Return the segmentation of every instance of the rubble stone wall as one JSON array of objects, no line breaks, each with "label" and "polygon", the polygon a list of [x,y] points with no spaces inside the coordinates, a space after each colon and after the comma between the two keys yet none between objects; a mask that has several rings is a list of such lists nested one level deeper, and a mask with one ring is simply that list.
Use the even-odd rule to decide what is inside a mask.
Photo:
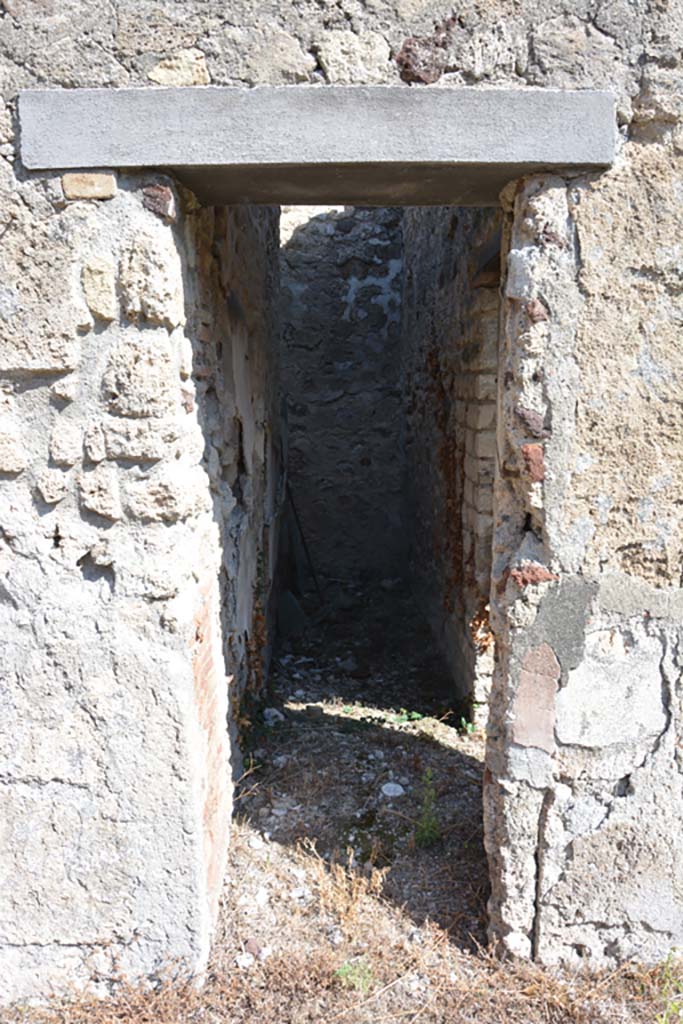
[{"label": "rubble stone wall", "polygon": [[[497,653],[489,737],[486,832],[492,875],[491,932],[499,947],[550,961],[602,963],[628,956],[653,959],[681,941],[681,521],[681,200],[683,17],[679,0],[528,0],[452,6],[430,0],[298,0],[294,3],[145,0],[3,0],[0,16],[0,259],[0,369],[3,381],[0,486],[3,728],[0,946],[3,951],[3,999],[45,992],[53,984],[84,981],[90,966],[108,971],[112,952],[131,975],[171,957],[197,967],[206,956],[212,896],[202,808],[228,801],[206,778],[207,759],[227,763],[219,731],[227,691],[205,677],[226,600],[217,583],[226,559],[214,506],[221,454],[205,460],[205,427],[183,392],[199,387],[190,366],[200,340],[186,324],[194,303],[190,243],[144,202],[133,179],[100,180],[96,200],[78,199],[83,183],[25,173],[15,152],[15,96],[25,87],[357,82],[388,82],[404,88],[503,85],[614,90],[619,145],[615,168],[602,176],[529,180],[506,196],[506,275],[499,384],[492,618]],[[194,659],[208,705],[204,713],[194,697]],[[271,433],[262,445],[276,465],[277,442]],[[277,507],[274,471],[265,490]],[[258,305],[266,274],[251,294]],[[257,555],[255,578],[267,576]]]},{"label": "rubble stone wall", "polygon": [[395,577],[404,571],[409,531],[403,517],[403,475],[402,414],[399,343],[402,275],[401,211],[395,209],[290,207],[282,211],[281,287],[282,303],[282,384],[288,407],[289,484],[316,571],[323,577],[349,579]]},{"label": "rubble stone wall", "polygon": [[401,336],[406,419],[406,451],[405,490],[413,532],[411,555],[413,577],[437,639],[448,658],[459,697],[470,704],[478,724],[484,724],[493,663],[493,644],[488,622],[491,557],[499,317],[500,247],[500,211],[434,207],[406,209],[404,220],[405,271]]},{"label": "rubble stone wall", "polygon": [[681,156],[667,130],[656,119],[622,148],[614,169],[601,177],[535,178],[520,184],[506,196],[508,238],[500,377],[508,382],[500,392],[492,605],[497,657],[489,730],[486,834],[494,886],[491,908],[491,934],[502,949],[548,962],[603,964],[631,956],[654,961],[683,938],[683,851],[677,824],[683,803],[682,728],[680,461],[666,456],[683,423],[678,387],[683,367],[678,336],[682,316],[679,259]]},{"label": "rubble stone wall", "polygon": [[69,175],[11,183],[5,170],[4,209],[10,211],[3,242],[0,459],[2,730],[2,822],[0,925],[1,996],[4,1001],[79,983],[114,970],[149,974],[172,954],[198,967],[205,961],[223,875],[231,810],[227,705],[260,669],[266,638],[267,599],[276,551],[267,536],[278,513],[279,445],[274,381],[276,341],[270,315],[276,304],[277,214],[245,208],[204,212],[166,181],[107,175]]}]

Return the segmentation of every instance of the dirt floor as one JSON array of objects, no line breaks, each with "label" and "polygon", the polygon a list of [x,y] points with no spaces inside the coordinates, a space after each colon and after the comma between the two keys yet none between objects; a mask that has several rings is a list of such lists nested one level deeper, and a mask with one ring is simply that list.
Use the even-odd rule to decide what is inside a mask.
[{"label": "dirt floor", "polygon": [[616,972],[575,976],[495,960],[485,950],[486,863],[482,844],[481,782],[484,736],[469,730],[461,709],[452,707],[450,683],[409,591],[389,581],[371,591],[337,590],[321,612],[312,617],[301,636],[279,644],[264,705],[244,711],[245,771],[240,784],[227,879],[212,962],[203,989],[170,977],[146,991],[122,983],[112,1001],[79,1001],[0,1016],[2,1024],[305,1024],[388,1024],[392,1022],[501,1024],[510,1022],[605,1024],[620,1021],[669,1023],[683,1019],[683,971],[674,960],[651,970],[627,965]]}]

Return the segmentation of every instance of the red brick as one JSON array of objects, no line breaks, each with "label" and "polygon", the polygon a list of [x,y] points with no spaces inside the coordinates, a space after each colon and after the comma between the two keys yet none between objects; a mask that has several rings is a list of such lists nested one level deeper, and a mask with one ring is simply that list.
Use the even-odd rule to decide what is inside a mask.
[{"label": "red brick", "polygon": [[557,581],[560,577],[541,564],[529,561],[524,561],[510,572],[511,577],[518,587],[522,588],[528,585],[551,581]]},{"label": "red brick", "polygon": [[523,662],[513,706],[514,719],[512,724],[511,737],[513,742],[524,747],[533,747],[552,753],[555,748],[554,732],[555,716],[555,699],[561,672],[561,668],[554,652],[548,644],[544,643],[528,652]]},{"label": "red brick", "polygon": [[176,211],[175,201],[172,189],[167,186],[159,184],[154,184],[143,188],[143,205],[148,209],[161,217],[168,222],[175,222],[177,218]]},{"label": "red brick", "polygon": [[528,475],[533,482],[538,482],[543,481],[545,477],[544,456],[543,446],[540,444],[529,443],[521,446],[521,452]]}]

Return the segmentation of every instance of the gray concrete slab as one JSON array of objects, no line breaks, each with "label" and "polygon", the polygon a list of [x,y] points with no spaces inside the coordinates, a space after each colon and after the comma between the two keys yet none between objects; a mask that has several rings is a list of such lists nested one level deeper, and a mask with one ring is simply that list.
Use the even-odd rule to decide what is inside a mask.
[{"label": "gray concrete slab", "polygon": [[294,86],[290,87],[225,88],[30,90],[20,94],[21,158],[28,170],[116,168],[171,170],[206,203],[265,202],[496,205],[501,187],[518,175],[544,170],[575,171],[608,167],[613,160],[615,131],[614,102],[609,92],[524,89],[449,89],[443,88]]}]

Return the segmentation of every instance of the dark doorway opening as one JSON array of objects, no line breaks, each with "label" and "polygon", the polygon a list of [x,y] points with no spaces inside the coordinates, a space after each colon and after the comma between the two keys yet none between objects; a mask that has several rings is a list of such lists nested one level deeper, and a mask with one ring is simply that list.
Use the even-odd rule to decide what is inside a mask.
[{"label": "dark doorway opening", "polygon": [[484,941],[487,876],[482,835],[483,718],[492,661],[487,620],[491,549],[498,303],[499,212],[448,208],[284,207],[281,212],[280,287],[280,367],[287,417],[287,494],[280,541],[276,641],[265,706],[247,740],[260,783],[240,804],[243,814],[270,840],[288,847],[313,843],[326,864],[350,859],[369,878],[375,870],[383,874],[383,891],[418,926],[434,920],[462,947]]}]

